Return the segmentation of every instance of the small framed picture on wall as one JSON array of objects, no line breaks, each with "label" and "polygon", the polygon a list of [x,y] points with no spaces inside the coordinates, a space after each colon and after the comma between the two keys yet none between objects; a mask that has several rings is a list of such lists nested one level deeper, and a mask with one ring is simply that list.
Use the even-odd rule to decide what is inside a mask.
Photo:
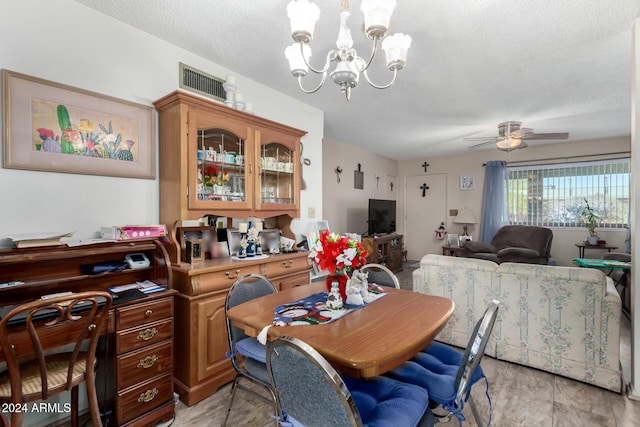
[{"label": "small framed picture on wall", "polygon": [[475,188],[475,179],[473,174],[464,174],[460,176],[460,190],[474,190]]}]

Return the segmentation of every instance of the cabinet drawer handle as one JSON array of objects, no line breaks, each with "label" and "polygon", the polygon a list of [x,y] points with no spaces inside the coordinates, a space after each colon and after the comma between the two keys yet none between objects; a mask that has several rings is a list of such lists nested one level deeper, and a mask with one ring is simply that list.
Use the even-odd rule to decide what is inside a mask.
[{"label": "cabinet drawer handle", "polygon": [[138,402],[142,403],[144,402],[145,403],[149,402],[154,399],[157,394],[159,393],[158,389],[154,387],[153,389],[148,389],[145,393],[141,393],[138,399]]},{"label": "cabinet drawer handle", "polygon": [[282,263],[283,267],[288,268],[292,266],[293,265],[293,261],[291,260],[287,260],[289,261],[283,261]]},{"label": "cabinet drawer handle", "polygon": [[146,369],[152,367],[157,360],[159,359],[157,355],[152,355],[154,356],[148,356],[145,358],[140,360],[138,364],[137,365],[138,368],[141,368]]},{"label": "cabinet drawer handle", "polygon": [[137,339],[140,340],[147,341],[153,338],[158,332],[158,331],[155,327],[153,328],[147,328],[146,330],[142,331],[138,334]]},{"label": "cabinet drawer handle", "polygon": [[236,269],[238,270],[235,270],[235,276],[233,276],[231,272],[227,271],[228,272],[225,272],[226,277],[228,277],[230,279],[234,279],[239,277],[240,273],[240,269]]},{"label": "cabinet drawer handle", "polygon": [[150,310],[146,310],[145,315],[146,317],[150,317],[153,313],[153,311],[149,309]]}]

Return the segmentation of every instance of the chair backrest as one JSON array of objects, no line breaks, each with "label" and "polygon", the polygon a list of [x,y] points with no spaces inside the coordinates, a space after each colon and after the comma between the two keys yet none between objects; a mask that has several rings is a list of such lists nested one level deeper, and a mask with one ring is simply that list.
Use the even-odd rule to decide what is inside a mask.
[{"label": "chair backrest", "polygon": [[[270,294],[277,292],[276,288],[271,281],[262,275],[256,274],[248,274],[236,280],[229,290],[226,298],[225,307],[225,314],[230,309],[245,302]],[[235,343],[247,337],[243,330],[234,326],[230,319],[226,317],[228,336],[231,354],[235,353]]]},{"label": "chair backrest", "polygon": [[500,228],[492,240],[491,244],[497,248],[502,249],[506,247],[521,247],[534,249],[539,253],[542,258],[549,259],[553,238],[553,231],[545,227],[522,225],[507,225]]},{"label": "chair backrest", "polygon": [[476,324],[463,355],[459,369],[456,377],[455,386],[456,392],[455,403],[458,408],[468,392],[472,384],[471,379],[484,354],[486,346],[495,323],[499,306],[499,301],[493,300],[488,307],[482,317]]},{"label": "chair backrest", "polygon": [[[73,344],[73,349],[69,354],[69,365],[67,370],[65,390],[70,390],[73,385],[71,380],[78,370],[93,369],[97,343],[112,304],[112,296],[106,292],[97,291],[79,293],[34,301],[15,307],[0,320],[0,346],[6,361],[11,383],[11,394],[13,402],[23,402],[37,398],[38,393],[44,401],[49,397],[47,355],[58,342],[62,341],[66,344]],[[40,383],[26,394],[23,390],[31,387],[23,384],[20,367],[24,364],[36,360],[39,369]],[[82,347],[86,339],[89,339],[85,358],[80,358]]]},{"label": "chair backrest", "polygon": [[289,337],[282,337],[271,342],[268,347],[267,354],[267,362],[268,372],[272,387],[276,390],[276,394],[282,411],[307,427],[320,426],[361,426],[362,422],[357,407],[347,387],[338,373],[315,349],[297,338]]},{"label": "chair backrest", "polygon": [[368,273],[368,282],[373,283],[384,286],[400,288],[400,284],[398,279],[395,275],[390,269],[383,265],[379,264],[372,263],[370,264],[366,264],[359,269],[360,271]]}]

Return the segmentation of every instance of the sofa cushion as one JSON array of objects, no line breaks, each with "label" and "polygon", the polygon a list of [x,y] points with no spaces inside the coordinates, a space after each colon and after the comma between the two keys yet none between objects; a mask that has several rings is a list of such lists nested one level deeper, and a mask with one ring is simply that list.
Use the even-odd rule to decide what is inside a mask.
[{"label": "sofa cushion", "polygon": [[477,241],[469,241],[464,244],[464,248],[472,252],[495,253],[499,250],[494,246],[488,243]]}]

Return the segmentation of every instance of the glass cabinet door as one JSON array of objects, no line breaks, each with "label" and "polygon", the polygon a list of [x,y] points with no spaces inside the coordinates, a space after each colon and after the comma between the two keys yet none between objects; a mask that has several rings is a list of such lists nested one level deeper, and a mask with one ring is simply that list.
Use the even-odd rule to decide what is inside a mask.
[{"label": "glass cabinet door", "polygon": [[259,199],[259,209],[263,210],[288,209],[295,206],[299,192],[298,187],[299,176],[298,167],[297,140],[293,138],[288,141],[277,135],[270,135],[268,133],[263,135],[259,147],[259,156],[260,173],[259,186],[260,190]]},{"label": "glass cabinet door", "polygon": [[244,209],[250,207],[253,198],[250,193],[252,187],[249,183],[248,171],[249,167],[247,148],[253,141],[247,141],[248,131],[242,136],[242,127],[236,131],[214,127],[205,128],[198,126],[194,132],[195,146],[191,144],[190,157],[189,179],[190,185],[190,207],[208,209],[213,206],[226,209]]}]

